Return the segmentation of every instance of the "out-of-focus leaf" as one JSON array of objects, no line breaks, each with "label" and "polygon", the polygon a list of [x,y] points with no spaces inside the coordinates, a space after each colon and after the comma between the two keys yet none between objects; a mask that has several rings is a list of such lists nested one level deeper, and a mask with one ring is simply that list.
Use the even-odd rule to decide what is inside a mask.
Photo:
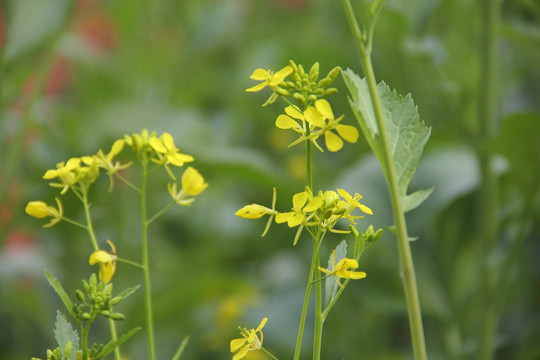
[{"label": "out-of-focus leaf", "polygon": [[66,308],[71,315],[75,317],[75,314],[73,310],[73,304],[67,293],[66,293],[58,279],[54,278],[48,271],[44,270],[46,276],[50,285],[51,285],[58,295],[64,304]]},{"label": "out-of-focus leaf", "polygon": [[508,159],[510,167],[510,176],[525,187],[524,191],[535,191],[538,187],[540,183],[540,114],[530,113],[517,113],[504,118],[502,124],[498,137],[490,145],[492,151],[497,152],[501,154]]},{"label": "out-of-focus leaf", "polygon": [[5,50],[5,55],[6,61],[10,61],[16,58],[20,54],[30,48],[50,34],[60,26],[63,17],[66,9],[68,1],[54,0],[18,0],[13,2],[15,6],[13,17],[9,23],[9,28],[6,34],[9,34]]},{"label": "out-of-focus leaf", "polygon": [[[405,212],[412,210],[428,197],[432,190],[423,190],[415,194],[407,195],[407,188],[415,172],[421,157],[424,147],[432,130],[420,121],[417,109],[410,95],[404,97],[391,90],[384,82],[380,82],[377,87],[383,109],[388,137],[388,144],[392,152],[392,163],[386,166],[393,166],[397,175],[400,194],[402,198]],[[350,105],[370,146],[384,168],[385,161],[382,150],[382,143],[376,121],[369,91],[366,80],[361,78],[349,69],[342,73],[351,96],[349,100]]]}]

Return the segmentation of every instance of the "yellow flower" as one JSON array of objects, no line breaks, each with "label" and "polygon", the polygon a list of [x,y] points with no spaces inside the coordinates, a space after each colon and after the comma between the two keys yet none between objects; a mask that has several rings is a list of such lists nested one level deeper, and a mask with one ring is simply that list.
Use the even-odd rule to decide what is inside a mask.
[{"label": "yellow flower", "polygon": [[354,198],[346,191],[343,189],[337,189],[338,193],[343,197],[348,204],[349,205],[349,209],[353,210],[357,207],[365,213],[370,215],[374,215],[371,209],[365,205],[362,204],[358,201],[363,198],[360,194],[356,193],[355,192]]},{"label": "yellow flower", "polygon": [[260,350],[262,349],[263,340],[263,336],[262,329],[265,325],[268,319],[269,318],[265,317],[256,329],[251,329],[241,328],[240,332],[243,338],[235,339],[230,342],[230,349],[232,353],[237,353],[233,356],[233,360],[239,360],[245,357],[249,351]]},{"label": "yellow flower", "polygon": [[78,175],[76,170],[80,168],[81,160],[80,158],[70,158],[65,165],[63,162],[57,164],[55,169],[47,170],[43,177],[45,179],[49,180],[57,178],[60,180],[56,183],[50,183],[51,186],[55,187],[62,188],[61,194],[65,194],[68,190],[70,186],[74,185],[78,180]]},{"label": "yellow flower", "polygon": [[[106,170],[110,178],[110,190],[112,190],[113,184],[113,175],[120,170],[124,169],[130,166],[132,163],[122,164],[118,161],[114,162],[113,160],[115,156],[119,154],[122,150],[126,142],[124,139],[119,139],[114,142],[109,153],[105,154],[102,150],[99,150],[97,154],[92,157],[95,161],[97,166]],[[85,161],[84,157],[82,161]]]},{"label": "yellow flower", "polygon": [[268,86],[274,91],[273,93],[263,105],[264,106],[271,104],[275,102],[278,96],[279,86],[287,76],[293,72],[293,67],[287,66],[274,74],[274,72],[270,70],[258,69],[254,71],[250,77],[251,79],[260,81],[262,82],[250,88],[246,89],[247,92],[257,92]]},{"label": "yellow flower", "polygon": [[309,107],[303,112],[296,106],[291,105],[285,108],[286,115],[284,114],[279,115],[274,124],[280,129],[290,129],[302,135],[287,146],[291,147],[305,140],[310,140],[321,152],[322,150],[316,141],[318,135],[311,132],[314,128],[312,121],[320,121],[317,125],[322,128],[325,124],[320,115],[314,116],[309,114],[313,111],[317,111],[314,107]]},{"label": "yellow flower", "polygon": [[149,140],[151,138],[156,138],[155,131],[150,134],[148,133],[147,129],[143,129],[140,134],[135,133],[131,135],[125,135],[124,138],[125,144],[129,145],[132,149],[136,152],[144,151],[150,147]]},{"label": "yellow flower", "polygon": [[276,188],[273,188],[273,192],[272,207],[271,209],[267,207],[257,204],[253,204],[247,205],[238,210],[235,214],[237,216],[248,219],[258,219],[265,215],[271,215],[268,221],[262,236],[265,236],[269,228],[274,217],[278,213],[275,209],[276,197]]},{"label": "yellow flower", "polygon": [[28,203],[25,209],[25,212],[30,215],[37,218],[44,218],[49,216],[52,217],[51,222],[42,227],[50,227],[54,225],[62,220],[63,212],[63,208],[61,203],[59,199],[55,198],[59,208],[52,207],[41,201],[32,201]]},{"label": "yellow flower", "polygon": [[[339,150],[343,147],[343,143],[342,139],[350,143],[355,143],[359,136],[358,130],[353,126],[347,125],[343,125],[339,123],[343,118],[344,116],[335,119],[333,112],[329,103],[323,99],[315,101],[315,108],[310,107],[309,113],[306,109],[306,120],[307,120],[316,127],[321,128],[317,132],[317,136],[324,134],[326,146],[330,151],[335,152]],[[337,134],[331,131],[335,130]]]},{"label": "yellow flower", "polygon": [[116,262],[118,258],[116,252],[116,248],[113,242],[107,239],[107,243],[111,246],[112,252],[110,253],[103,250],[98,250],[92,253],[89,260],[90,265],[95,265],[93,264],[99,263],[100,268],[99,275],[99,279],[106,283],[109,283],[116,270]]},{"label": "yellow flower", "polygon": [[336,266],[335,259],[335,250],[331,254],[332,262],[332,270],[325,269],[319,266],[318,269],[322,272],[334,277],[338,285],[342,288],[344,288],[340,281],[340,278],[351,279],[361,279],[366,277],[366,272],[358,272],[348,270],[358,268],[358,262],[354,259],[344,258],[339,261]]},{"label": "yellow flower", "polygon": [[168,189],[169,193],[176,203],[183,206],[189,206],[195,200],[194,196],[198,195],[204,191],[208,185],[198,171],[192,167],[188,167],[184,172],[181,180],[182,184],[182,189],[178,192],[176,183],[168,184]]},{"label": "yellow flower", "polygon": [[246,89],[247,92],[257,92],[268,86],[272,89],[276,87],[289,75],[293,72],[293,67],[287,66],[274,74],[274,72],[270,70],[265,70],[260,68],[255,70],[249,78],[262,82],[250,88]]},{"label": "yellow flower", "polygon": [[293,204],[292,211],[284,213],[278,213],[275,219],[276,223],[282,223],[287,222],[288,226],[292,228],[293,227],[299,226],[293,242],[293,246],[296,245],[304,226],[309,226],[317,224],[319,222],[308,222],[312,217],[316,215],[315,211],[317,211],[323,204],[323,199],[319,197],[313,197],[308,187],[305,192],[298,193],[293,196]]},{"label": "yellow flower", "polygon": [[180,167],[184,165],[187,162],[191,162],[195,159],[191,156],[186,154],[180,153],[178,148],[175,146],[173,138],[169,133],[165,132],[159,139],[156,137],[151,137],[148,142],[155,151],[159,158],[160,159],[153,159],[154,162],[164,165],[169,174],[173,180],[176,180],[174,176],[167,166],[169,164]]}]

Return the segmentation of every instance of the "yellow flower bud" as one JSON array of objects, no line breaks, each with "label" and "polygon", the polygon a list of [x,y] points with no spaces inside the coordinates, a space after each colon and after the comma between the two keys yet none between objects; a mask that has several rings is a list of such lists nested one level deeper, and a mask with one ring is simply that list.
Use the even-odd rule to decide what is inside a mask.
[{"label": "yellow flower bud", "polygon": [[42,201],[32,201],[27,204],[25,211],[28,215],[38,218],[52,217],[53,218],[49,224],[44,225],[44,227],[48,227],[52,226],[62,220],[63,214],[63,209],[60,200],[56,197],[56,201],[58,205],[58,209],[48,205]]}]

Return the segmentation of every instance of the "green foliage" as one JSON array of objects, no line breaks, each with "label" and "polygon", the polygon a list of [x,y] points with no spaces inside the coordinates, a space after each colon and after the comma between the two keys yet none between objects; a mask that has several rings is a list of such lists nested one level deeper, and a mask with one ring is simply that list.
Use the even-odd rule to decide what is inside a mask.
[{"label": "green foliage", "polygon": [[65,291],[62,286],[58,279],[54,278],[48,271],[44,270],[44,272],[50,285],[53,288],[60,298],[65,306],[68,312],[74,317],[76,317],[76,314],[74,310],[74,306],[70,298]]},{"label": "green foliage", "polygon": [[407,189],[419,163],[424,147],[432,130],[420,121],[417,109],[410,95],[403,97],[390,89],[384,82],[380,82],[377,87],[383,108],[388,137],[389,146],[392,150],[393,164],[385,164],[385,160],[382,152],[380,136],[371,99],[366,80],[359,77],[352,70],[348,69],[342,73],[351,96],[349,100],[351,106],[361,128],[371,148],[383,166],[383,172],[386,166],[394,166],[398,179],[398,183],[404,211],[407,212],[417,207],[429,196],[433,189],[419,190],[411,194],[407,194]]},{"label": "green foliage", "polygon": [[115,340],[112,340],[102,347],[100,351],[95,355],[94,360],[98,360],[103,358],[111,353],[118,347],[133,336],[139,331],[142,329],[138,327],[129,331]]},{"label": "green foliage", "polygon": [[[71,325],[67,320],[65,316],[59,311],[57,313],[54,335],[59,347],[63,352],[62,360],[75,360],[77,352],[79,349],[79,335],[77,331],[73,329]],[[69,347],[70,349],[69,354],[66,359],[66,353],[65,349]]]}]

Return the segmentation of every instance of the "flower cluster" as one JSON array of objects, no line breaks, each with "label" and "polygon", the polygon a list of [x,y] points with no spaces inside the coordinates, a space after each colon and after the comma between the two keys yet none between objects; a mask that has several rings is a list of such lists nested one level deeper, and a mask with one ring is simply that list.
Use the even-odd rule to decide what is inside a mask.
[{"label": "flower cluster", "polygon": [[99,264],[100,268],[99,275],[99,279],[105,283],[109,283],[116,270],[116,262],[118,258],[116,252],[116,248],[114,244],[111,240],[107,240],[107,242],[111,248],[112,252],[108,252],[103,250],[97,250],[91,254],[89,261],[90,265]]},{"label": "flower cluster", "polygon": [[[339,67],[332,69],[326,77],[319,81],[319,64],[315,63],[307,74],[302,66],[290,61],[289,65],[274,74],[271,70],[258,69],[251,75],[252,79],[261,81],[261,83],[246,90],[250,92],[260,91],[267,86],[274,92],[263,106],[274,103],[279,96],[296,101],[298,105],[293,105],[290,100],[286,99],[290,105],[285,108],[285,114],[279,115],[274,124],[280,129],[292,130],[301,135],[288,146],[293,146],[303,141],[310,141],[318,150],[323,151],[317,142],[318,138],[323,137],[328,150],[334,152],[339,151],[343,146],[343,140],[354,144],[360,135],[354,126],[341,124],[343,116],[336,118],[328,101],[322,98],[338,92],[336,88],[327,88],[335,79],[340,71]],[[290,75],[293,80],[285,80]]]},{"label": "flower cluster", "polygon": [[372,210],[367,206],[360,203],[361,195],[356,193],[353,197],[345,189],[337,189],[337,192],[333,191],[319,192],[316,197],[312,193],[308,186],[305,191],[295,194],[292,199],[292,207],[290,211],[284,212],[279,212],[275,210],[276,193],[274,188],[273,204],[271,208],[256,204],[247,205],[238,210],[235,214],[240,217],[250,219],[257,219],[267,215],[271,215],[263,236],[267,231],[272,219],[277,223],[286,223],[290,228],[299,227],[293,243],[295,246],[304,227],[320,227],[323,231],[327,231],[339,233],[348,233],[351,231],[336,229],[337,221],[343,218],[348,220],[350,224],[355,224],[354,220],[362,218],[364,216],[356,215],[352,215],[353,211],[358,208],[364,213],[369,215],[373,214]]},{"label": "flower cluster", "polygon": [[322,267],[318,266],[319,271],[320,271],[334,277],[337,284],[342,288],[345,287],[340,283],[340,278],[349,279],[361,279],[367,276],[365,272],[357,272],[349,270],[358,268],[358,262],[354,259],[344,258],[338,261],[336,265],[335,258],[335,250],[331,253],[332,265],[331,271]]},{"label": "flower cluster", "polygon": [[[107,154],[101,148],[95,155],[71,158],[66,162],[59,162],[54,169],[47,170],[43,178],[51,181],[50,186],[61,189],[60,194],[64,195],[70,189],[83,201],[91,186],[98,178],[102,168],[110,178],[110,190],[112,190],[114,176],[118,177],[129,185],[138,190],[120,175],[120,171],[129,167],[131,163],[123,163],[115,159],[127,145],[136,153],[140,161],[145,164],[150,161],[164,167],[170,177],[175,182],[168,184],[168,189],[173,201],[180,205],[186,206],[191,204],[199,194],[205,190],[208,185],[198,171],[192,167],[188,167],[183,173],[180,190],[170,166],[181,167],[186,163],[194,161],[192,156],[180,152],[174,143],[173,136],[166,132],[159,137],[154,132],[150,133],[145,129],[140,133],[126,135],[121,139],[116,140]],[[68,220],[63,215],[63,210],[61,200],[56,198],[58,208],[48,205],[42,201],[30,201],[26,208],[26,213],[37,218],[51,217],[52,219],[46,227],[52,226],[62,220]]]}]

